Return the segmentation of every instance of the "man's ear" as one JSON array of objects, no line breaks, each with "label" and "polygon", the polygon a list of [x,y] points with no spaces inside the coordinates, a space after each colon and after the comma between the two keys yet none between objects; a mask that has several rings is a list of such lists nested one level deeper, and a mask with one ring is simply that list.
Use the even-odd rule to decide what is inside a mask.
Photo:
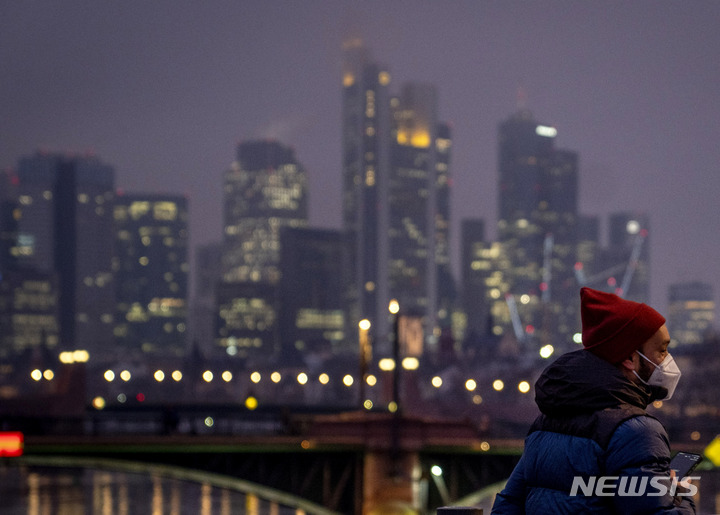
[{"label": "man's ear", "polygon": [[634,362],[631,356],[620,362],[619,364],[621,368],[630,372],[634,371],[636,367]]}]

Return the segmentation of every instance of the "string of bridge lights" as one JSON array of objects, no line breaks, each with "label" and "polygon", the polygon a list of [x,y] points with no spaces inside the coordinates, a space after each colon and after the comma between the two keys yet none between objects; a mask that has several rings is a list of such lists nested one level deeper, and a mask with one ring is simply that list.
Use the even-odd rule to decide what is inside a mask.
[{"label": "string of bridge lights", "polygon": [[[251,383],[257,384],[269,380],[276,385],[287,379],[287,373],[284,379],[282,372],[276,371],[264,375],[257,370],[249,374],[248,378]],[[227,370],[217,373],[206,369],[201,375],[202,380],[209,384],[219,379],[226,383],[232,382],[235,377],[231,371]],[[127,368],[118,372],[108,369],[103,374],[104,380],[109,383],[117,381],[128,383],[133,380],[133,375]],[[169,373],[159,369],[154,372],[153,377],[156,382],[161,383],[167,380],[179,383],[186,379],[180,370],[174,370]],[[30,374],[31,378],[37,382],[44,380],[51,381],[55,379],[55,372],[51,369],[42,370],[34,369]],[[299,385],[304,386],[310,382],[310,376],[305,372],[299,372],[294,378]],[[464,388],[469,392],[474,393],[478,388],[478,382],[472,378],[468,378],[464,383]],[[516,389],[522,394],[530,393],[531,385],[527,380],[519,381]],[[356,382],[356,378],[349,374],[344,374],[340,382],[346,387],[351,388]],[[429,380],[432,387],[439,389],[443,386],[444,382],[440,375],[435,375]],[[505,382],[498,378],[493,381],[491,385],[493,391],[502,392],[505,388]],[[365,383],[371,387],[376,386],[379,381],[377,376],[369,373],[365,378]],[[331,381],[330,374],[322,373],[317,376],[317,382],[323,385],[328,385]],[[476,404],[482,403],[482,399],[479,395],[475,395],[472,400]],[[93,405],[101,404],[103,408],[105,403],[95,398]],[[248,407],[254,410],[253,404],[252,399]],[[137,399],[141,402],[145,400],[144,395]],[[391,367],[383,371],[393,371]],[[124,397],[120,402],[124,402],[128,398]]]}]

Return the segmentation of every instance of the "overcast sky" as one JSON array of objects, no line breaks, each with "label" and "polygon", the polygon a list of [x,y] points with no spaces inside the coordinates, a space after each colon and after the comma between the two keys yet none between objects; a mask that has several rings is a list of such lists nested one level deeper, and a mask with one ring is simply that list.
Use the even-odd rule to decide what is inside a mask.
[{"label": "overcast sky", "polygon": [[711,282],[720,297],[720,149],[720,2],[647,0],[625,1],[432,1],[230,0],[226,1],[140,0],[0,0],[0,168],[14,167],[19,157],[41,148],[53,151],[93,152],[116,169],[116,185],[128,191],[187,193],[191,202],[191,237],[194,245],[221,239],[221,176],[233,159],[238,141],[270,136],[293,146],[309,174],[311,219],[314,226],[339,228],[341,175],[341,42],[350,34],[362,36],[378,61],[387,64],[396,89],[405,81],[428,81],[438,86],[441,119],[452,122],[454,144],[452,157],[454,249],[458,249],[461,218],[484,218],[494,238],[497,219],[497,125],[517,110],[517,89],[526,90],[526,105],[540,122],[558,127],[557,147],[577,151],[580,158],[580,212],[604,217],[616,211],[646,212],[650,217],[652,304],[665,311],[668,284],[696,279]]}]

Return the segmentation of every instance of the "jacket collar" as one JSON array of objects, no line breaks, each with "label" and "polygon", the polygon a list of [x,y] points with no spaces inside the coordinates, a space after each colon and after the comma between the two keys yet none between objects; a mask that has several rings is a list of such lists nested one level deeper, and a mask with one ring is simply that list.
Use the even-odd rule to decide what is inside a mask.
[{"label": "jacket collar", "polygon": [[623,405],[631,405],[644,410],[654,397],[652,389],[641,383],[636,383],[626,378],[619,368],[585,350],[581,349],[563,355],[545,369],[535,385],[536,402],[541,411],[548,415],[572,415],[591,412]]}]

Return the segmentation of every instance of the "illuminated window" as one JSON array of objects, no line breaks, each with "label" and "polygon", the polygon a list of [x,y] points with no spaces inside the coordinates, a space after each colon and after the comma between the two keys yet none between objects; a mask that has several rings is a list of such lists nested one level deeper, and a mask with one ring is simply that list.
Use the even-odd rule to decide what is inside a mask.
[{"label": "illuminated window", "polygon": [[150,206],[150,202],[140,201],[135,201],[137,202],[132,202],[129,208],[130,215],[134,220],[138,220],[140,218],[144,216],[149,212]]},{"label": "illuminated window", "polygon": [[176,219],[178,215],[178,207],[176,203],[172,202],[156,202],[153,206],[153,215],[156,220],[172,221]]}]

